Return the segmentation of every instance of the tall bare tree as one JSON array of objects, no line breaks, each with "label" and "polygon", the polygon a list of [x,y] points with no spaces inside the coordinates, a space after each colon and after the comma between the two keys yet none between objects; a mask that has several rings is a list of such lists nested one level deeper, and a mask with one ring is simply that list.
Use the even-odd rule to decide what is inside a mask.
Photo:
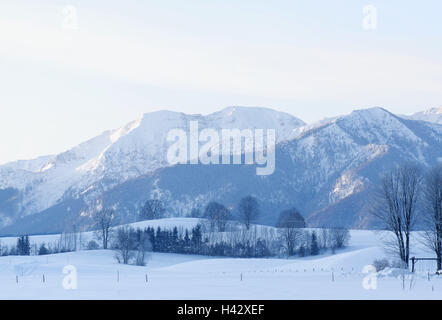
[{"label": "tall bare tree", "polygon": [[299,240],[303,234],[302,230],[300,228],[305,228],[305,223],[304,219],[295,207],[288,210],[282,211],[278,219],[277,226],[279,229],[279,233],[283,240],[285,249],[286,249],[288,256],[294,255],[296,247],[297,247]]},{"label": "tall bare tree", "polygon": [[135,233],[136,258],[135,261],[136,265],[141,266],[145,266],[146,264],[147,253],[152,250],[152,245],[149,238],[149,235],[145,232],[140,229],[137,229]]},{"label": "tall bare tree", "polygon": [[208,219],[209,223],[210,231],[215,231],[224,232],[226,229],[227,223],[230,218],[230,210],[223,205],[219,203],[215,202],[211,202],[206,206],[204,214],[204,218]]},{"label": "tall bare tree", "polygon": [[251,223],[254,222],[259,215],[260,214],[258,201],[254,197],[250,196],[246,196],[240,200],[239,206],[239,210],[241,219],[246,227],[247,230],[249,230]]},{"label": "tall bare tree", "polygon": [[112,234],[112,228],[116,223],[116,219],[115,210],[108,208],[103,208],[95,214],[94,218],[95,224],[95,230],[94,234],[97,239],[102,241],[103,250],[108,248],[108,244]]},{"label": "tall bare tree", "polygon": [[130,260],[134,255],[134,251],[136,248],[135,230],[131,227],[127,225],[118,228],[116,233],[117,233],[114,245],[113,245],[115,252],[115,257],[119,263],[128,264]]},{"label": "tall bare tree", "polygon": [[420,196],[422,177],[419,169],[415,166],[405,165],[386,173],[381,180],[381,187],[379,195],[379,200],[373,214],[383,222],[385,230],[390,231],[394,234],[394,240],[387,243],[387,248],[399,256],[404,265],[408,267],[410,252],[410,242],[411,232],[415,224],[417,216],[417,204]]},{"label": "tall bare tree", "polygon": [[426,225],[426,229],[423,234],[424,244],[431,250],[435,252],[437,259],[437,270],[442,270],[442,165],[439,165],[430,170],[425,179],[424,194],[424,220]]}]

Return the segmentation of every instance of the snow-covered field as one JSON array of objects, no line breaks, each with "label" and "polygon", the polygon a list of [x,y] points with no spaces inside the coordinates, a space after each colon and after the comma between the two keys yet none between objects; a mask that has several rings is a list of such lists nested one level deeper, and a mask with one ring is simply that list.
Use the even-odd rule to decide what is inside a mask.
[{"label": "snow-covered field", "polygon": [[[111,250],[82,251],[44,256],[10,256],[0,257],[0,299],[6,299],[442,299],[442,276],[428,275],[429,264],[418,262],[415,276],[408,275],[404,283],[401,278],[401,274],[394,269],[375,274],[364,273],[363,269],[375,260],[385,256],[377,234],[371,231],[352,231],[350,245],[347,249],[340,251],[333,255],[329,252],[316,257],[256,259],[222,258],[174,254],[151,253],[147,267],[130,266],[118,264]],[[179,225],[192,226],[196,220],[188,219],[166,219],[162,221],[145,222],[139,223],[145,226],[149,224],[167,226]],[[65,289],[63,285],[73,284],[74,273],[62,273],[66,266],[74,266],[77,276],[76,289]],[[32,236],[30,241],[48,241],[51,236]],[[0,239],[3,244],[14,241],[16,238]],[[421,256],[433,256],[429,253],[419,252]],[[69,267],[67,271],[72,272],[73,268]],[[366,289],[368,282],[370,289]]]}]

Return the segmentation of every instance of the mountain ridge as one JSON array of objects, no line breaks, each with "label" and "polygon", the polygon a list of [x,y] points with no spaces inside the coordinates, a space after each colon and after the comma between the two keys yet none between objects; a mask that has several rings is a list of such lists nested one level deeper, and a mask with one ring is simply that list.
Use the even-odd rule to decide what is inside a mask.
[{"label": "mountain ridge", "polygon": [[[107,131],[97,137],[53,158],[42,172],[43,178],[22,170],[17,171],[19,176],[24,174],[31,183],[22,189],[3,183],[0,187],[0,221],[4,225],[3,232],[16,232],[33,229],[44,224],[41,220],[54,221],[53,229],[61,228],[63,219],[68,215],[85,213],[97,198],[105,199],[106,205],[116,207],[127,221],[133,220],[141,204],[148,198],[159,197],[168,203],[168,215],[189,215],[192,208],[204,206],[208,201],[217,200],[235,209],[239,197],[247,192],[260,198],[265,215],[262,222],[272,225],[278,211],[293,206],[298,207],[312,225],[330,224],[335,219],[341,219],[346,226],[362,228],[368,227],[372,222],[366,218],[364,197],[378,182],[380,172],[392,166],[405,162],[412,162],[427,166],[433,165],[442,159],[442,125],[423,121],[404,118],[378,107],[353,111],[347,115],[332,118],[315,125],[308,125],[295,117],[266,108],[230,107],[206,116],[163,111],[147,114],[119,129]],[[198,120],[201,129],[207,127],[221,128],[252,127],[263,126],[269,128],[276,126],[279,133],[276,154],[276,173],[267,177],[257,177],[251,166],[189,166],[169,166],[165,158],[165,135],[170,128],[181,128],[187,131],[190,120]],[[74,171],[74,175],[59,175],[56,170],[67,168]],[[28,200],[33,197],[45,197],[38,207]],[[0,177],[10,172],[0,165]],[[59,187],[60,182],[69,182],[64,189]],[[55,188],[57,192],[50,194],[47,189]],[[152,132],[151,136],[145,137],[146,132]]]},{"label": "mountain ridge", "polygon": [[[20,166],[16,163],[10,163],[0,166],[0,189],[16,189],[23,192],[23,201],[17,211],[18,215],[27,215],[42,211],[57,203],[67,193],[76,193],[81,194],[102,179],[108,180],[108,188],[125,181],[169,165],[166,158],[166,137],[169,130],[177,128],[188,130],[189,122],[193,120],[199,121],[201,129],[206,127],[221,128],[275,128],[282,139],[290,139],[292,129],[304,125],[303,121],[291,115],[266,108],[229,107],[217,112],[206,115],[188,115],[183,113],[164,110],[144,114],[137,119],[117,129],[109,130],[70,149],[54,156],[41,157],[33,160],[19,162]],[[256,117],[257,110],[266,114],[260,118]],[[27,167],[33,167],[33,171],[23,170]],[[2,215],[0,209],[0,221]]]}]

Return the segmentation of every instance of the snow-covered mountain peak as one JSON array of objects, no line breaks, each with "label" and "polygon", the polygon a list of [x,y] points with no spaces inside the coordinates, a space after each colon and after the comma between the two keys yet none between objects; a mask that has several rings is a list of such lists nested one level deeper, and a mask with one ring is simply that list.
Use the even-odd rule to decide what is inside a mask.
[{"label": "snow-covered mountain peak", "polygon": [[436,115],[442,114],[442,106],[441,106],[437,108],[432,108],[425,111],[423,113],[427,115],[438,114]]},{"label": "snow-covered mountain peak", "polygon": [[[8,197],[15,193],[14,207],[7,212],[0,206],[0,223],[19,217],[42,212],[58,215],[71,210],[73,200],[80,211],[99,197],[114,201],[113,205],[122,205],[128,213],[138,210],[136,206],[153,192],[174,200],[169,205],[177,205],[182,214],[196,205],[202,205],[216,194],[238,193],[230,187],[236,183],[239,190],[262,193],[261,198],[268,203],[272,211],[275,203],[282,203],[280,209],[298,199],[314,196],[314,200],[308,201],[303,210],[309,212],[347,201],[370,186],[378,174],[377,163],[386,167],[392,162],[405,159],[423,164],[430,164],[440,157],[442,126],[422,121],[411,121],[397,116],[380,107],[353,111],[347,115],[326,119],[312,125],[307,125],[292,115],[265,108],[252,107],[229,107],[220,111],[206,115],[166,111],[159,111],[144,114],[137,119],[117,129],[104,132],[100,135],[58,155],[29,161],[11,163],[0,167],[0,193]],[[166,139],[170,129],[181,129],[188,133],[190,121],[197,120],[200,131],[206,128],[221,129],[275,129],[279,147],[275,174],[264,180],[258,180],[239,167],[215,167],[196,172],[192,166],[171,167],[167,160],[167,150],[171,143]],[[225,179],[218,188],[207,190],[207,179],[203,176],[210,173],[219,171]],[[256,183],[245,184],[247,180],[262,183],[268,181],[268,189],[252,191]],[[130,200],[121,197],[121,189]],[[139,194],[138,200],[133,201],[134,194]],[[174,194],[182,191],[182,198]],[[196,187],[188,190],[189,184]],[[246,174],[248,178],[243,179],[242,174]],[[10,188],[15,190],[1,190]]]},{"label": "snow-covered mountain peak", "polygon": [[160,168],[169,166],[167,159],[167,149],[170,143],[166,140],[170,129],[179,129],[188,130],[190,121],[198,120],[200,130],[207,128],[221,129],[226,128],[252,129],[257,128],[276,130],[277,141],[293,138],[293,129],[305,125],[302,121],[291,115],[266,108],[230,107],[223,110],[205,116],[198,114],[185,114],[180,112],[166,111],[160,111],[145,113],[137,119],[117,129],[107,131],[73,148],[54,156],[43,157],[32,161],[23,161],[0,166],[0,189],[9,188],[17,189],[26,193],[23,205],[26,214],[37,212],[45,209],[61,200],[68,191],[70,195],[80,194],[87,190],[100,181],[106,180],[106,184],[101,184],[102,191],[128,180],[148,173]]},{"label": "snow-covered mountain peak", "polygon": [[356,128],[362,128],[367,125],[378,124],[382,123],[391,117],[395,117],[395,115],[391,113],[387,110],[383,108],[379,107],[375,107],[371,108],[354,110],[350,114],[338,116],[324,118],[314,123],[308,124],[296,129],[295,130],[298,138],[305,134],[310,132],[310,131],[319,129],[323,127],[332,125],[338,123],[347,123],[347,126],[352,126]]},{"label": "snow-covered mountain peak", "polygon": [[143,117],[140,117],[140,118],[136,120],[131,122],[124,126],[118,129],[114,130],[110,132],[110,140],[113,144],[114,143],[123,136],[127,135],[129,133],[138,127],[141,123],[143,119]]},{"label": "snow-covered mountain peak", "polygon": [[411,115],[403,115],[402,117],[407,119],[414,120],[418,120],[430,122],[440,124],[442,124],[442,106],[434,108],[431,108],[427,110],[415,113]]},{"label": "snow-covered mountain peak", "polygon": [[[405,152],[414,152],[416,148],[423,148],[425,144],[420,135],[416,135],[415,129],[409,126],[407,122],[393,114],[383,108],[376,107],[367,109],[356,110],[347,115],[328,119],[314,125],[303,127],[298,130],[299,134],[296,138],[298,142],[301,152],[313,157],[319,154],[332,154],[334,159],[329,161],[324,160],[322,164],[324,168],[323,172],[330,172],[329,165],[342,155],[342,163],[346,163],[350,155],[360,155],[365,159],[378,156],[380,154],[385,153],[386,146],[399,148]],[[343,148],[341,152],[337,152],[341,147]]]},{"label": "snow-covered mountain peak", "polygon": [[404,141],[415,142],[419,142],[422,140],[415,135],[413,131],[408,128],[401,118],[380,107],[352,111],[350,115],[342,117],[336,121],[339,127],[343,129],[350,134],[358,132],[358,137],[364,139],[366,143],[383,144],[393,144]]},{"label": "snow-covered mountain peak", "polygon": [[54,156],[55,155],[49,155],[47,156],[42,156],[34,159],[26,160],[21,160],[10,162],[7,163],[0,166],[3,170],[7,169],[12,171],[17,170],[21,170],[31,172],[40,172]]},{"label": "snow-covered mountain peak", "polygon": [[371,122],[380,122],[385,120],[386,118],[391,117],[395,117],[395,115],[394,115],[387,110],[381,107],[374,107],[370,108],[353,110],[348,116],[345,116],[346,118],[351,119],[364,119],[364,121]]},{"label": "snow-covered mountain peak", "polygon": [[218,128],[263,129],[276,129],[277,142],[293,139],[296,135],[294,131],[296,129],[306,125],[306,123],[290,114],[263,107],[253,107],[231,106],[217,112],[210,114],[205,117],[208,122],[212,123],[216,123]]}]

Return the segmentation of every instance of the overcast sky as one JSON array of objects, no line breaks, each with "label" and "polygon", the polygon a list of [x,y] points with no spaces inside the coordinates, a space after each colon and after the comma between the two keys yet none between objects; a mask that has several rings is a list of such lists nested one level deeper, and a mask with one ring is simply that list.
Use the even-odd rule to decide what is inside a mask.
[{"label": "overcast sky", "polygon": [[[106,130],[121,126],[145,113],[161,109],[207,114],[232,105],[265,106],[290,113],[308,122],[335,115],[348,113],[353,109],[381,106],[393,112],[407,114],[442,105],[442,1],[357,1],[231,0],[79,1],[38,1],[2,0],[0,4],[0,163],[61,152]],[[376,29],[364,28],[365,6],[374,5],[377,14]]]}]

